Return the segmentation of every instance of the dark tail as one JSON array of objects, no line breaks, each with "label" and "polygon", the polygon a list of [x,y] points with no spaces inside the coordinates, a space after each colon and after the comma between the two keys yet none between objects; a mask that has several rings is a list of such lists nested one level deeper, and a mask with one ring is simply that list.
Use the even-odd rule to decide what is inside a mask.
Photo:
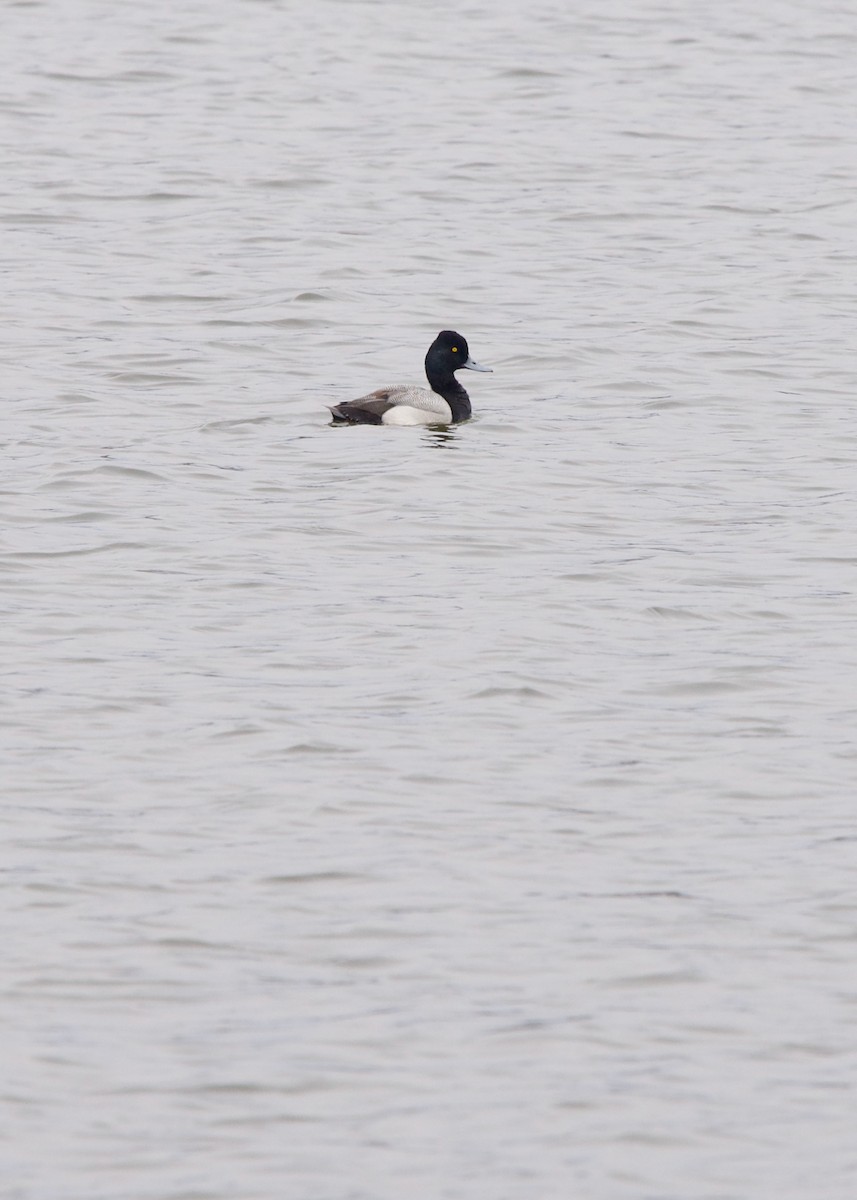
[{"label": "dark tail", "polygon": [[338,423],[361,424],[382,424],[382,419],[380,415],[346,402],[338,405],[329,406],[334,422]]}]

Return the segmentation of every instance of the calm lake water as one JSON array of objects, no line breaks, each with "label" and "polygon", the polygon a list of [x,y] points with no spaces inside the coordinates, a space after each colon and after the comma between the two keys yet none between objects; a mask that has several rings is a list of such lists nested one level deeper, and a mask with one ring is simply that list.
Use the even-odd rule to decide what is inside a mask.
[{"label": "calm lake water", "polygon": [[[24,0],[6,5],[0,50],[3,424],[3,989],[0,1007],[5,1195],[18,1200],[853,1200],[857,1173],[857,820],[857,364],[854,325],[857,10],[853,4],[682,0],[378,2]],[[324,406],[390,382],[421,382],[425,350],[440,328],[459,329],[494,375],[467,375],[475,420],[450,430],[331,428]]]}]

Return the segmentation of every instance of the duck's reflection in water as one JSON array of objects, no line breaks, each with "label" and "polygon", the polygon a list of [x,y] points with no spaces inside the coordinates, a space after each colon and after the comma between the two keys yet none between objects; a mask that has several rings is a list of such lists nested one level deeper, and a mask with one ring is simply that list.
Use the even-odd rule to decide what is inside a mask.
[{"label": "duck's reflection in water", "polygon": [[459,438],[460,428],[456,426],[451,426],[447,427],[435,427],[426,431],[426,438],[429,445],[435,448],[454,448]]}]

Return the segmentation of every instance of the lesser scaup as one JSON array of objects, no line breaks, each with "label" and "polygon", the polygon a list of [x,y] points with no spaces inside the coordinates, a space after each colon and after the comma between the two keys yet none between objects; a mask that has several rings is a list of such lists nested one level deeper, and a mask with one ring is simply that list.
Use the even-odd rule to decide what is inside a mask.
[{"label": "lesser scaup", "polygon": [[466,421],[471,415],[471,404],[467,393],[453,375],[459,368],[489,373],[492,368],[481,365],[470,358],[467,341],[458,333],[446,330],[440,333],[430,347],[425,359],[425,372],[432,390],[404,385],[382,388],[355,400],[329,406],[334,422],[354,424],[419,425],[445,425]]}]

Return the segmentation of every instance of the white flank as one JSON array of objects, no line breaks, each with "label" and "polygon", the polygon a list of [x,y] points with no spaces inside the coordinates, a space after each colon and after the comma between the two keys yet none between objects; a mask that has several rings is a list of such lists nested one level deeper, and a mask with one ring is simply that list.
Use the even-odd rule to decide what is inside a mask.
[{"label": "white flank", "polygon": [[446,415],[431,410],[419,409],[405,405],[396,405],[383,414],[382,423],[386,425],[403,426],[426,426],[444,424],[449,424],[451,419],[451,412],[447,409]]}]

